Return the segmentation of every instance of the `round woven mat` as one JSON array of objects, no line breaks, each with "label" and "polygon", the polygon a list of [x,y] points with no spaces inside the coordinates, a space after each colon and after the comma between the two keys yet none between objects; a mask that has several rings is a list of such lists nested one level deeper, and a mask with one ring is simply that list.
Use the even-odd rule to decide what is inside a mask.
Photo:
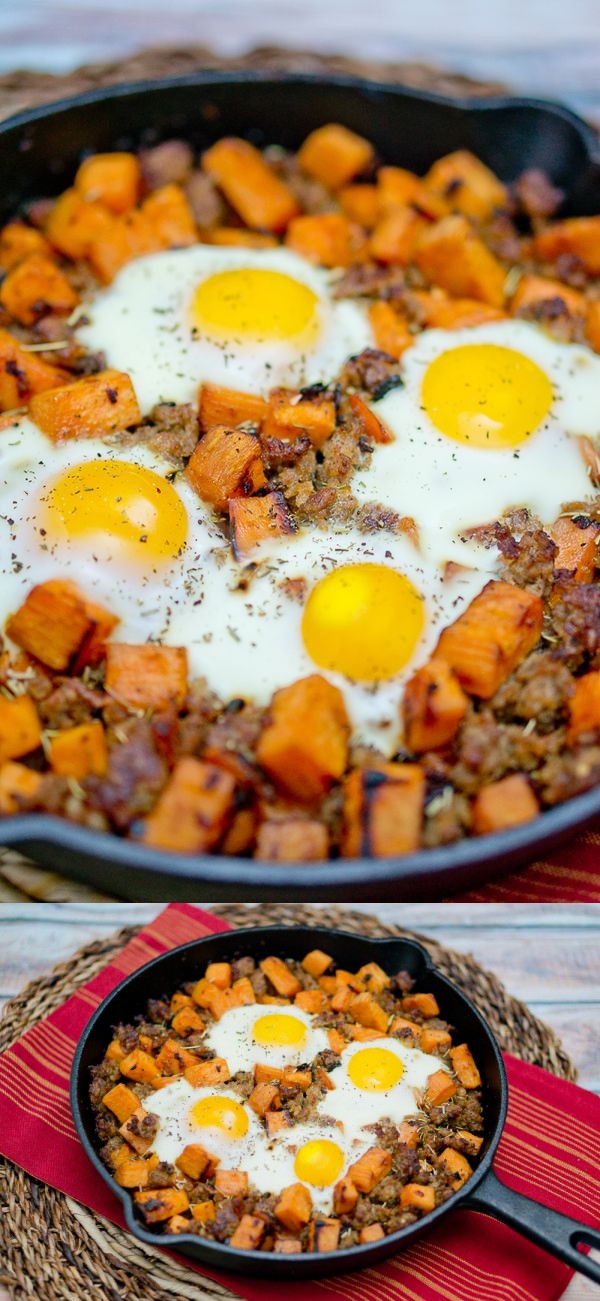
[{"label": "round woven mat", "polygon": [[[45,1301],[108,1301],[116,1301],[125,1296],[133,1301],[170,1301],[174,1296],[195,1301],[233,1296],[228,1290],[188,1270],[56,1191],[36,1181],[8,1162],[0,1163],[0,1279],[15,1301],[41,1298]],[[485,971],[470,956],[445,949],[439,943],[418,935],[441,970],[478,1004],[496,1034],[502,1048],[565,1079],[575,1080],[576,1070],[554,1033],[532,1015],[526,1006],[508,994],[496,976]],[[0,1027],[0,1051],[67,999],[79,985],[89,981],[135,933],[137,928],[125,928],[110,938],[87,945],[41,979],[33,982],[8,1003]],[[251,907],[240,905],[215,907],[214,911],[237,928],[264,923],[327,925],[372,935],[413,935],[374,917],[339,908],[324,909],[270,904]]]}]

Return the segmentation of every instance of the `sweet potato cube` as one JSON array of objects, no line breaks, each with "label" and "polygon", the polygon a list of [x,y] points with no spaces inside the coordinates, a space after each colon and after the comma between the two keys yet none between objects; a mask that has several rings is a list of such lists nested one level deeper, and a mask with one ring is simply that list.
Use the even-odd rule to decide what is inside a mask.
[{"label": "sweet potato cube", "polygon": [[567,740],[570,745],[576,744],[582,736],[594,734],[600,727],[600,670],[594,670],[576,679],[574,693],[569,702],[569,709],[570,719],[567,734]]},{"label": "sweet potato cube", "polygon": [[434,659],[419,668],[406,684],[403,701],[403,711],[406,744],[412,752],[418,753],[443,747],[453,739],[467,711],[468,699],[451,667],[443,660]]},{"label": "sweet potato cube", "polygon": [[301,1183],[297,1183],[284,1188],[274,1210],[275,1216],[284,1227],[292,1233],[300,1233],[303,1228],[310,1220],[312,1209],[312,1198],[309,1190]]},{"label": "sweet potato cube", "polygon": [[192,1204],[190,1209],[193,1219],[205,1224],[215,1219],[215,1205],[213,1201],[208,1200],[198,1203]]},{"label": "sweet potato cube", "polygon": [[279,1089],[276,1083],[271,1083],[265,1082],[256,1084],[248,1099],[249,1105],[257,1115],[265,1115],[267,1111],[279,1108],[281,1102]]},{"label": "sweet potato cube", "polygon": [[250,496],[266,485],[266,478],[262,461],[260,442],[253,434],[243,429],[230,429],[224,426],[214,426],[207,430],[197,445],[188,463],[186,474],[192,486],[202,499],[219,510],[227,511],[230,498]]},{"label": "sweet potato cube", "polygon": [[332,123],[319,127],[308,135],[298,153],[298,161],[304,171],[330,189],[335,190],[346,184],[364,171],[370,164],[374,156],[373,146],[369,141],[340,124]]},{"label": "sweet potato cube", "polygon": [[425,1094],[425,1101],[430,1106],[441,1106],[453,1096],[457,1088],[456,1082],[452,1078],[445,1070],[438,1070],[429,1077],[427,1087]]},{"label": "sweet potato cube", "polygon": [[454,1072],[462,1085],[466,1088],[475,1088],[481,1086],[481,1079],[479,1071],[467,1044],[462,1044],[450,1049],[450,1056]]},{"label": "sweet potato cube", "polygon": [[318,989],[310,989],[308,990],[301,990],[296,996],[294,1000],[294,1005],[311,1014],[318,1014],[328,1006],[328,1001],[322,990]]},{"label": "sweet potato cube", "polygon": [[102,283],[107,284],[111,282],[125,264],[134,258],[159,251],[162,247],[159,233],[146,213],[143,209],[133,209],[120,216],[112,215],[109,226],[98,231],[90,243],[87,255],[94,272]]},{"label": "sweet potato cube", "polygon": [[46,255],[50,253],[50,247],[44,235],[39,231],[21,221],[16,220],[5,225],[0,232],[0,267],[5,271],[9,270],[27,257],[34,253]]},{"label": "sweet potato cube", "polygon": [[267,1135],[272,1138],[283,1129],[291,1128],[293,1124],[292,1118],[286,1108],[278,1111],[268,1111],[264,1116]]},{"label": "sweet potato cube", "polygon": [[102,1102],[116,1117],[123,1124],[140,1107],[140,1101],[136,1094],[126,1084],[118,1083],[102,1097]]},{"label": "sweet potato cube", "polygon": [[194,1087],[209,1087],[214,1085],[227,1083],[230,1078],[230,1070],[227,1062],[224,1058],[216,1057],[210,1060],[187,1065],[184,1071],[184,1076],[188,1083]]},{"label": "sweet potato cube", "polygon": [[285,239],[286,245],[299,255],[309,261],[328,268],[347,267],[358,261],[364,260],[367,249],[367,243],[363,229],[348,219],[343,213],[326,212],[312,215],[304,215],[296,217],[290,222]]},{"label": "sweet potato cube", "polygon": [[420,1036],[419,1047],[422,1052],[430,1054],[444,1052],[451,1044],[451,1036],[447,1031],[424,1027]]},{"label": "sweet potato cube", "polygon": [[281,1076],[281,1082],[284,1087],[296,1087],[300,1089],[305,1090],[309,1088],[312,1081],[312,1075],[310,1069],[297,1069],[290,1067],[285,1067]]},{"label": "sweet potato cube", "polygon": [[250,1214],[244,1214],[230,1239],[229,1245],[240,1250],[257,1250],[266,1232],[267,1226],[265,1220],[259,1216]]},{"label": "sweet potato cube", "polygon": [[44,360],[40,354],[27,351],[23,345],[6,330],[0,329],[0,411],[11,411],[28,403],[32,395],[58,387],[69,382],[70,377],[68,372]]},{"label": "sweet potato cube", "polygon": [[531,820],[537,816],[540,810],[540,806],[527,777],[522,773],[515,773],[482,787],[474,798],[472,807],[473,817],[473,829],[476,834],[486,834],[507,829]]},{"label": "sweet potato cube", "polygon": [[334,1251],[338,1248],[341,1229],[340,1221],[334,1218],[318,1218],[311,1221],[309,1225],[307,1245],[307,1251],[327,1252]]},{"label": "sweet potato cube", "polygon": [[92,623],[77,652],[70,669],[74,675],[80,675],[86,667],[97,667],[106,656],[106,645],[107,639],[120,621],[118,617],[95,602],[90,601],[81,593],[84,604],[85,612]]},{"label": "sweet potato cube", "polygon": [[102,153],[91,155],[82,162],[76,174],[75,183],[76,188],[83,198],[90,202],[99,201],[112,211],[118,214],[122,213],[135,206],[138,200],[141,184],[141,167],[138,157],[133,153],[115,151],[110,153]]},{"label": "sweet potato cube", "polygon": [[189,1067],[195,1066],[198,1062],[197,1056],[172,1038],[168,1038],[165,1042],[155,1060],[157,1074],[170,1076],[179,1074]]},{"label": "sweet potato cube", "polygon": [[273,236],[239,227],[230,227],[220,226],[211,228],[209,236],[205,236],[208,243],[220,246],[234,247],[238,246],[256,249],[274,248],[278,246],[278,239]]},{"label": "sweet potato cube", "polygon": [[343,824],[341,848],[345,858],[365,854],[375,857],[382,857],[410,852],[418,848],[421,836],[425,782],[423,770],[417,764],[383,764],[377,769],[355,769],[345,781]]},{"label": "sweet potato cube", "polygon": [[354,996],[350,988],[347,986],[339,985],[331,997],[331,1008],[334,1012],[339,1013],[345,1012],[349,1007]]},{"label": "sweet potato cube", "polygon": [[46,233],[53,246],[74,261],[87,257],[94,242],[110,235],[114,222],[114,218],[101,203],[86,201],[74,187],[62,192],[53,205],[46,224]]},{"label": "sweet potato cube", "polygon": [[150,1168],[148,1162],[141,1157],[127,1159],[120,1163],[115,1172],[115,1182],[121,1187],[130,1189],[133,1188],[143,1188],[147,1185],[150,1172]]},{"label": "sweet potato cube", "polygon": [[379,190],[375,184],[347,184],[338,192],[338,199],[345,214],[353,221],[369,230],[376,226],[380,213],[380,201]]},{"label": "sweet potato cube", "polygon": [[435,1189],[430,1185],[422,1185],[414,1183],[408,1183],[403,1187],[400,1197],[400,1205],[402,1209],[424,1213],[431,1212],[435,1207]]},{"label": "sweet potato cube", "polygon": [[588,302],[587,309],[585,330],[586,340],[589,345],[595,352],[600,353],[600,299]]},{"label": "sweet potato cube", "polygon": [[420,1043],[421,1027],[416,1023],[406,1018],[395,1016],[392,1021],[389,1029],[389,1033],[401,1037],[404,1042],[410,1042],[410,1046],[416,1046]]},{"label": "sweet potato cube", "polygon": [[145,844],[164,849],[174,849],[184,853],[200,853],[210,851],[222,837],[233,809],[236,785],[233,777],[221,769],[190,756],[183,756],[177,763],[153,810],[147,818],[142,838]]},{"label": "sweet potato cube", "polygon": [[181,1189],[169,1188],[146,1190],[135,1194],[135,1201],[147,1223],[156,1223],[168,1220],[173,1216],[182,1214],[189,1209],[189,1200],[186,1192]]},{"label": "sweet potato cube", "polygon": [[277,957],[270,956],[260,961],[260,968],[274,987],[277,993],[286,998],[293,998],[302,988],[301,983],[283,960]]},{"label": "sweet potato cube", "polygon": [[367,991],[356,995],[351,999],[348,1009],[359,1024],[386,1034],[390,1015],[381,1007],[372,994]]},{"label": "sweet potato cube", "polygon": [[323,860],[328,857],[329,839],[327,828],[324,823],[314,820],[298,817],[264,822],[259,828],[256,841],[255,855],[257,859],[272,861],[294,862]]},{"label": "sweet potato cube", "polygon": [[459,297],[461,298],[450,297],[441,289],[435,288],[429,291],[414,291],[413,298],[418,307],[420,323],[424,326],[443,329],[454,329],[469,328],[492,321],[503,319],[506,313],[502,310],[471,298]]},{"label": "sweet potato cube", "polygon": [[334,400],[318,392],[314,397],[308,397],[284,388],[278,388],[271,391],[266,414],[263,425],[264,436],[273,436],[281,440],[293,442],[301,436],[309,436],[315,448],[321,447],[335,430],[337,421],[336,410]]},{"label": "sweet potato cube", "polygon": [[291,190],[272,170],[257,149],[245,140],[231,137],[222,138],[204,153],[202,160],[203,169],[212,177],[238,215],[247,226],[261,231],[281,233],[298,211],[298,203]]},{"label": "sweet potato cube", "polygon": [[183,189],[177,184],[166,184],[152,192],[145,200],[142,206],[143,214],[155,232],[162,248],[178,248],[190,246],[197,242],[198,234],[193,214]]},{"label": "sweet potato cube", "polygon": [[489,219],[497,210],[506,208],[508,204],[508,193],[506,188],[490,168],[468,150],[458,150],[436,160],[425,177],[424,184],[429,188],[443,195],[453,209],[483,221]]},{"label": "sweet potato cube", "polygon": [[53,670],[60,672],[67,670],[72,659],[92,626],[92,622],[86,610],[85,602],[74,586],[57,580],[50,580],[33,588],[18,611],[6,621],[6,635],[25,651]]},{"label": "sweet potato cube", "polygon": [[362,966],[357,973],[358,978],[363,981],[367,988],[372,993],[380,993],[390,986],[391,979],[381,967],[375,962],[371,962]]},{"label": "sweet potato cube", "polygon": [[520,279],[511,301],[511,314],[536,319],[544,319],[543,310],[545,305],[551,303],[558,316],[562,315],[583,320],[586,315],[586,301],[583,294],[560,281],[532,274],[524,274]]},{"label": "sweet potato cube", "polygon": [[256,1001],[256,996],[251,982],[248,977],[242,977],[233,982],[230,990],[226,991],[226,995],[230,1002],[231,1006],[253,1005]]},{"label": "sweet potato cube", "polygon": [[149,1149],[153,1141],[153,1135],[144,1133],[143,1128],[143,1122],[147,1119],[149,1114],[142,1106],[138,1105],[136,1109],[119,1128],[119,1132],[125,1141],[141,1156]]},{"label": "sweet potato cube", "polygon": [[406,169],[392,166],[380,167],[377,174],[377,186],[380,211],[387,212],[398,207],[404,207],[415,202],[422,187],[422,182],[416,174]]},{"label": "sweet potato cube", "polygon": [[438,1167],[442,1167],[444,1171],[449,1177],[453,1189],[457,1190],[466,1182],[472,1173],[472,1168],[469,1162],[465,1156],[452,1148],[446,1148],[441,1154],[438,1161]]},{"label": "sweet potato cube", "polygon": [[341,776],[346,766],[349,728],[348,717],[341,692],[320,675],[313,674],[277,691],[272,698],[268,719],[257,744],[256,753],[259,762],[282,792],[302,802],[313,803],[322,798],[334,780]]},{"label": "sweet potato cube", "polygon": [[372,257],[385,265],[406,265],[411,259],[419,236],[425,227],[425,222],[412,206],[394,208],[382,217],[373,230],[369,243],[369,250]]},{"label": "sweet potato cube", "polygon": [[370,1243],[379,1240],[385,1236],[385,1231],[381,1224],[376,1223],[363,1227],[360,1232],[359,1239],[360,1244]]},{"label": "sweet potato cube", "polygon": [[[407,348],[411,347],[414,342],[414,337],[410,330],[408,320],[404,312],[398,307],[386,301],[381,300],[372,304],[369,309],[369,320],[377,348],[384,352],[394,359],[399,360]],[[389,438],[378,438],[377,441],[393,441]]]},{"label": "sweet potato cube", "polygon": [[31,418],[52,441],[60,442],[75,438],[95,437],[100,439],[141,423],[141,412],[131,380],[127,374],[112,368],[76,380],[66,385],[33,395],[30,404]]},{"label": "sweet potato cube", "polygon": [[171,1014],[173,1015],[183,1008],[192,1006],[193,1000],[191,996],[183,993],[181,991],[177,991],[171,998],[169,1003]]},{"label": "sweet potato cube", "polygon": [[551,535],[558,549],[554,563],[555,571],[568,570],[578,582],[588,583],[593,580],[600,562],[600,524],[583,516],[560,516],[551,530]]},{"label": "sweet potato cube", "polygon": [[351,1178],[344,1176],[335,1184],[333,1192],[333,1208],[336,1216],[350,1214],[354,1209],[358,1201],[359,1194],[357,1189]]},{"label": "sweet potato cube", "polygon": [[595,275],[600,274],[600,215],[586,217],[575,217],[551,224],[537,234],[533,241],[532,251],[535,257],[544,262],[553,262],[564,253],[573,256],[583,264],[587,271]]},{"label": "sweet potato cube", "polygon": [[392,1154],[384,1149],[373,1146],[349,1167],[347,1174],[360,1193],[368,1194],[390,1171],[392,1164]]},{"label": "sweet potato cube", "polygon": [[402,1006],[403,1010],[408,1012],[417,1011],[427,1018],[436,1017],[441,1013],[435,996],[429,993],[412,993],[403,997],[402,1002]]},{"label": "sweet potato cube", "polygon": [[363,1026],[359,1023],[354,1023],[347,1026],[350,1035],[353,1040],[359,1042],[369,1042],[381,1038],[381,1031],[368,1027]]},{"label": "sweet potato cube", "polygon": [[135,1049],[130,1053],[119,1063],[121,1074],[139,1083],[149,1083],[161,1072],[158,1063],[149,1053],[141,1049]]},{"label": "sweet potato cube", "polygon": [[333,960],[328,954],[319,949],[314,949],[305,955],[301,963],[302,968],[310,975],[316,979],[323,975],[329,969],[332,964]]},{"label": "sweet potato cube", "polygon": [[121,703],[125,703],[133,709],[163,710],[172,707],[180,710],[186,698],[188,672],[187,653],[184,648],[150,644],[132,645],[120,642],[107,645],[106,652],[105,690]]},{"label": "sweet potato cube", "polygon": [[125,1049],[118,1038],[114,1038],[109,1045],[104,1056],[109,1060],[119,1062],[123,1060],[126,1055]]},{"label": "sweet potato cube", "polygon": [[240,1171],[217,1169],[215,1176],[215,1190],[224,1196],[234,1197],[235,1196],[245,1196],[248,1191],[248,1175],[245,1171]]},{"label": "sweet potato cube", "polygon": [[62,731],[51,739],[49,750],[50,765],[57,774],[80,781],[92,774],[102,776],[107,771],[108,755],[103,725],[100,721],[94,720]]},{"label": "sweet potato cube", "polygon": [[281,1079],[284,1067],[274,1067],[266,1065],[260,1063],[256,1063],[254,1069],[254,1076],[255,1084],[266,1083],[278,1083]]},{"label": "sweet potato cube", "polygon": [[232,546],[235,557],[242,561],[259,543],[270,538],[293,534],[295,528],[284,497],[279,491],[272,491],[263,496],[251,497],[232,497],[228,503]]},{"label": "sweet potato cube", "polygon": [[198,1013],[191,1007],[185,1006],[178,1011],[173,1018],[171,1024],[174,1031],[179,1037],[184,1037],[190,1033],[202,1032],[205,1028],[205,1023]]},{"label": "sweet potato cube", "polygon": [[399,1144],[406,1146],[412,1149],[416,1148],[418,1144],[418,1135],[419,1127],[417,1122],[411,1121],[403,1121],[398,1127],[398,1140]]},{"label": "sweet potato cube", "polygon": [[457,1135],[461,1140],[467,1152],[471,1155],[477,1155],[482,1147],[484,1141],[482,1136],[475,1135],[466,1130],[457,1130]]},{"label": "sweet potato cube", "polygon": [[348,1044],[339,1031],[332,1029],[328,1031],[328,1039],[330,1048],[339,1055],[344,1051]]},{"label": "sweet potato cube", "polygon": [[8,760],[21,757],[36,749],[41,744],[41,725],[35,704],[28,696],[22,695],[11,699],[0,696],[0,765]]},{"label": "sweet potato cube", "polygon": [[394,436],[384,423],[358,394],[349,394],[348,399],[353,416],[360,422],[365,436],[370,443],[379,444],[386,444],[394,441]]},{"label": "sweet potato cube", "polygon": [[300,1254],[303,1248],[301,1239],[282,1234],[276,1234],[273,1243],[273,1250],[274,1254]]},{"label": "sweet potato cube", "polygon": [[319,986],[328,997],[330,997],[337,991],[337,983],[334,974],[325,974],[317,978]]},{"label": "sweet potato cube", "polygon": [[500,262],[478,236],[474,234],[467,218],[462,215],[450,215],[423,231],[419,239],[415,254],[415,259],[419,268],[428,280],[446,290],[451,296],[468,297],[490,303],[494,307],[503,307],[505,272]]},{"label": "sweet potato cube", "polygon": [[176,1167],[185,1175],[194,1182],[199,1181],[209,1166],[215,1163],[215,1159],[199,1144],[188,1144],[175,1162]]},{"label": "sweet potato cube", "polygon": [[466,692],[485,699],[492,697],[499,687],[533,648],[541,635],[543,619],[543,602],[537,594],[500,580],[490,580],[454,623],[442,631],[435,652],[435,657],[444,660],[452,669]]},{"label": "sweet potato cube", "polygon": [[226,388],[212,383],[206,382],[201,385],[199,396],[199,416],[201,428],[204,433],[215,427],[222,426],[231,429],[246,423],[261,425],[267,414],[268,404],[266,400],[259,396]]},{"label": "sweet potato cube", "polygon": [[48,313],[68,315],[78,303],[79,298],[64,274],[51,258],[44,254],[34,253],[13,267],[5,276],[0,286],[0,302],[9,314],[22,325],[29,326]]},{"label": "sweet potato cube", "polygon": [[219,989],[224,990],[229,988],[232,983],[232,971],[231,964],[227,962],[214,962],[207,965],[205,976],[208,981],[216,985]]}]

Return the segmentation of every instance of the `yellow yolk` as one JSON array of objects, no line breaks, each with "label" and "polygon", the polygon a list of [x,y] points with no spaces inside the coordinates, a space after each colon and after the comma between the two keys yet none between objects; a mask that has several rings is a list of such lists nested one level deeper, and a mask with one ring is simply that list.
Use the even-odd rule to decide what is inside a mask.
[{"label": "yellow yolk", "polygon": [[459,346],[440,354],[426,369],[421,392],[423,408],[436,428],[446,436],[475,448],[499,450],[513,448],[533,434],[550,409],[553,397],[552,385],[546,374],[528,357],[510,348],[488,343]]},{"label": "yellow yolk", "polygon": [[302,1021],[294,1017],[274,1013],[262,1016],[254,1023],[253,1034],[254,1041],[265,1047],[280,1046],[300,1047],[306,1042],[307,1034],[306,1028]]},{"label": "yellow yolk", "polygon": [[100,538],[110,542],[117,540],[137,559],[171,559],[177,556],[185,542],[187,533],[187,515],[181,499],[168,481],[145,467],[118,460],[97,460],[80,464],[66,471],[55,483],[45,498],[45,525],[48,533],[54,538]]},{"label": "yellow yolk", "polygon": [[384,1091],[393,1088],[400,1080],[404,1071],[403,1063],[396,1054],[384,1048],[378,1047],[372,1047],[359,1051],[350,1058],[348,1065],[348,1075],[354,1085],[361,1090],[372,1091]]},{"label": "yellow yolk", "polygon": [[193,321],[199,331],[226,339],[247,336],[255,340],[269,341],[295,339],[304,343],[315,336],[318,329],[318,297],[308,286],[281,272],[258,268],[247,267],[220,272],[202,281],[195,290],[192,306]]},{"label": "yellow yolk", "polygon": [[424,605],[420,594],[405,576],[384,565],[363,563],[338,567],[319,581],[308,598],[302,621],[302,635],[307,652],[317,665],[361,682],[374,682],[393,677],[410,659],[424,626]]},{"label": "yellow yolk", "polygon": [[299,1150],[294,1163],[294,1171],[300,1181],[320,1188],[328,1186],[336,1182],[342,1171],[344,1164],[344,1155],[340,1147],[330,1140],[318,1139],[307,1143]]},{"label": "yellow yolk", "polygon": [[248,1117],[244,1108],[241,1104],[227,1097],[211,1096],[202,1099],[191,1108],[191,1118],[197,1127],[217,1129],[225,1135],[233,1140],[241,1138],[247,1133],[249,1125]]}]

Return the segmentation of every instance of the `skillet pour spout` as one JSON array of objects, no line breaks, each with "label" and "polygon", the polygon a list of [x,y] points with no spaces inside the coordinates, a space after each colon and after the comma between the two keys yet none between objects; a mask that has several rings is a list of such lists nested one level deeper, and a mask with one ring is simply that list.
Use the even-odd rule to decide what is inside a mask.
[{"label": "skillet pour spout", "polygon": [[[506,1073],[500,1047],[487,1022],[468,997],[436,967],[426,949],[417,941],[400,937],[377,939],[323,927],[274,925],[248,928],[205,937],[165,953],[130,975],[109,994],[86,1025],[73,1060],[70,1096],[75,1125],[88,1158],[122,1204],[126,1224],[135,1237],[151,1246],[164,1246],[215,1268],[270,1278],[316,1278],[364,1268],[403,1250],[458,1207],[480,1210],[503,1221],[576,1270],[600,1283],[600,1265],[577,1249],[579,1245],[600,1247],[600,1234],[506,1187],[496,1176],[491,1165],[504,1129],[508,1099]],[[228,962],[250,953],[257,962],[270,955],[300,960],[314,948],[325,950],[341,968],[352,971],[373,960],[392,976],[405,970],[424,991],[434,994],[444,1015],[469,1045],[480,1069],[486,1133],[480,1159],[468,1181],[446,1202],[421,1219],[377,1241],[327,1253],[278,1254],[237,1249],[225,1244],[184,1233],[157,1236],[139,1221],[130,1193],[118,1187],[100,1158],[89,1091],[90,1068],[101,1061],[115,1024],[133,1022],[156,991],[171,992],[187,981],[195,981],[209,962]]]}]

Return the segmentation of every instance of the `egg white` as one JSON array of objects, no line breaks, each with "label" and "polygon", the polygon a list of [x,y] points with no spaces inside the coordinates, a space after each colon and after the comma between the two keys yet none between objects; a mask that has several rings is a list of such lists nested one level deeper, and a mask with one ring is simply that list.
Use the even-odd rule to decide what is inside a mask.
[{"label": "egg white", "polygon": [[[257,250],[196,245],[188,248],[141,257],[127,264],[108,288],[98,292],[86,306],[87,323],[77,329],[78,338],[85,346],[105,353],[107,364],[130,374],[143,414],[160,401],[195,402],[200,382],[208,381],[265,396],[274,385],[298,386],[331,380],[349,356],[374,343],[365,308],[348,300],[333,300],[329,290],[331,274],[284,248]],[[234,335],[223,344],[194,329],[190,309],[195,289],[202,281],[219,272],[246,267],[282,272],[310,288],[318,298],[319,331],[316,341],[305,347],[294,340],[258,340]]]},{"label": "egg white", "polygon": [[[327,1093],[318,1105],[318,1112],[337,1121],[343,1126],[344,1133],[353,1133],[386,1118],[398,1125],[418,1111],[417,1093],[425,1088],[429,1078],[436,1070],[450,1070],[439,1058],[408,1047],[391,1037],[382,1038],[353,1044],[342,1053],[342,1064],[331,1076],[336,1088]],[[356,1086],[348,1074],[349,1063],[356,1054],[371,1048],[382,1048],[394,1054],[402,1063],[404,1070],[399,1082],[388,1090],[365,1090]]]},{"label": "egg white", "polygon": [[[204,1043],[215,1051],[217,1055],[226,1059],[232,1072],[253,1070],[256,1063],[276,1067],[293,1066],[313,1060],[318,1053],[328,1048],[329,1044],[326,1029],[313,1026],[314,1016],[298,1007],[263,1004],[243,1006],[226,1011],[219,1021],[210,1026],[204,1038]],[[287,1016],[301,1022],[306,1027],[306,1037],[304,1043],[297,1047],[293,1045],[262,1045],[254,1040],[253,1028],[257,1020],[270,1015]]]}]

